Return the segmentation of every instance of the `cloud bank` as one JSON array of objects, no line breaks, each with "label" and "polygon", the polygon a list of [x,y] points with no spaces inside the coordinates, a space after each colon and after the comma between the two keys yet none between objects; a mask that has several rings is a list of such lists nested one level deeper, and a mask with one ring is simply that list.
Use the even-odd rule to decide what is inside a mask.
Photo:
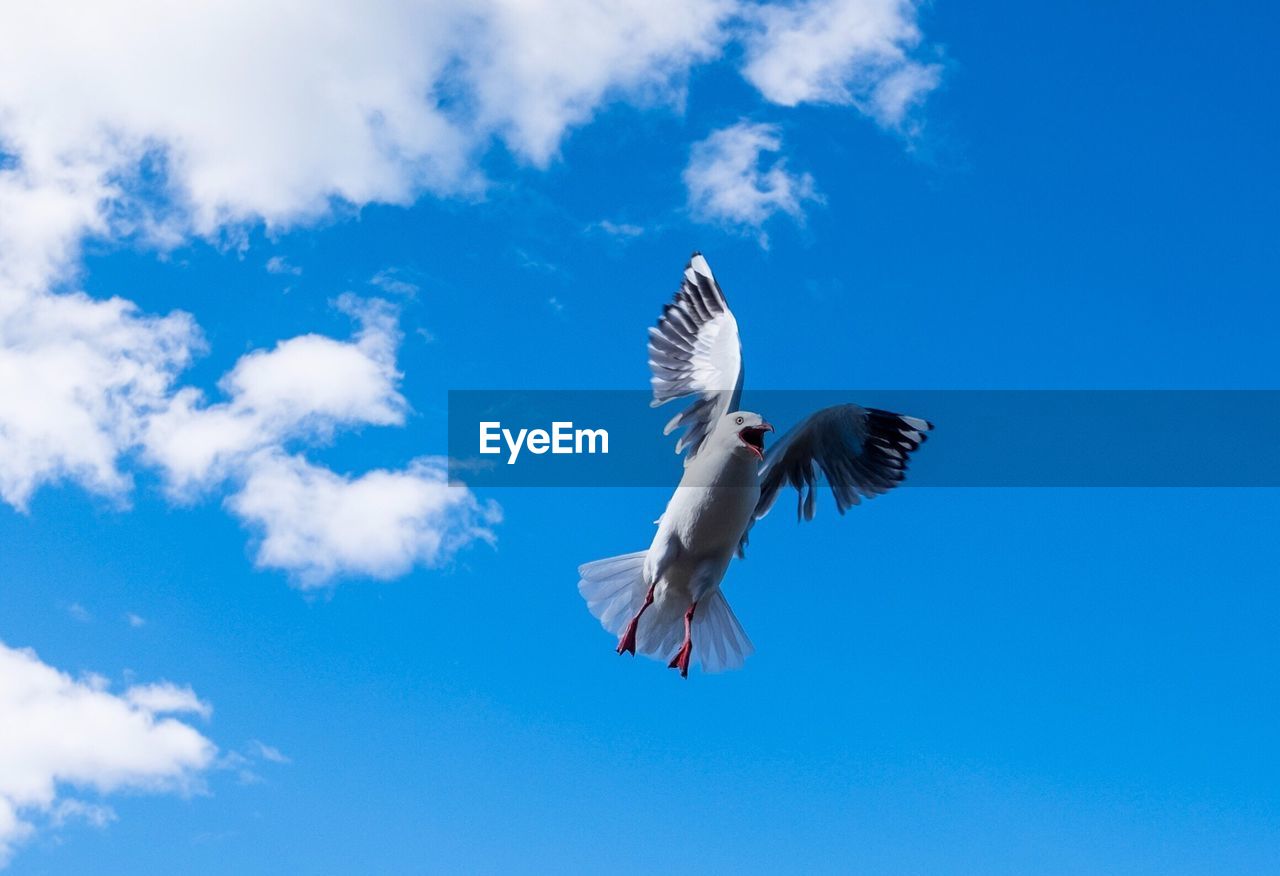
[{"label": "cloud bank", "polygon": [[164,246],[193,234],[212,237],[233,233],[246,223],[286,228],[325,215],[337,204],[408,203],[424,192],[447,195],[476,192],[485,185],[476,162],[495,142],[538,168],[553,161],[565,136],[610,101],[679,109],[691,69],[719,59],[734,41],[741,43],[743,74],[768,102],[783,106],[811,103],[848,104],[886,126],[897,126],[939,80],[939,65],[922,60],[916,3],[905,0],[818,0],[786,5],[717,0],[570,0],[550,5],[511,0],[334,0],[319,9],[287,2],[122,0],[20,5],[7,11],[0,33],[0,150],[11,159],[0,167],[0,251],[9,278],[28,286],[66,272],[83,235],[139,235]]},{"label": "cloud bank", "polygon": [[[337,0],[320,8],[285,2],[121,0],[55,4],[21,4],[5,12],[0,44],[0,499],[21,510],[44,484],[73,483],[125,505],[132,489],[131,465],[156,466],[175,500],[188,501],[226,484],[228,509],[259,535],[258,564],[289,571],[310,586],[345,574],[391,577],[419,564],[437,565],[470,540],[487,539],[497,514],[462,488],[444,488],[437,460],[412,460],[401,469],[347,474],[332,473],[300,455],[300,445],[326,441],[343,428],[401,425],[408,405],[397,390],[395,315],[387,304],[342,299],[359,326],[351,341],[306,334],[245,356],[220,382],[221,401],[181,383],[183,372],[206,345],[194,316],[144,313],[126,298],[94,299],[74,289],[84,240],[129,240],[162,249],[197,238],[236,242],[252,227],[289,228],[369,203],[407,204],[422,195],[476,197],[487,185],[478,162],[497,147],[533,168],[551,164],[567,134],[612,102],[680,111],[691,71],[739,45],[743,74],[772,104],[831,103],[851,106],[886,127],[903,128],[911,107],[937,84],[938,66],[917,59],[922,44],[914,2],[819,0],[782,6],[722,0],[573,0],[541,7],[518,0]],[[695,218],[757,230],[775,213],[799,219],[816,192],[812,178],[766,156],[782,148],[776,127],[746,121],[714,133],[694,147],[685,177]],[[355,550],[320,519],[384,506],[381,547]],[[284,260],[272,260],[270,271],[295,272]]]},{"label": "cloud bank", "polygon": [[[372,203],[407,204],[422,196],[474,198],[485,191],[482,157],[499,148],[534,169],[551,165],[570,132],[616,101],[679,113],[692,70],[727,56],[742,57],[742,74],[770,105],[824,103],[848,106],[887,128],[910,132],[911,109],[938,83],[938,65],[924,61],[915,3],[884,0],[814,0],[782,6],[725,0],[575,0],[537,5],[519,0],[334,0],[321,6],[256,0],[72,0],[9,5],[0,22],[0,500],[22,511],[41,487],[68,482],[126,506],[136,465],[152,467],[176,503],[218,494],[256,538],[256,562],[314,588],[346,575],[388,578],[443,563],[469,543],[492,540],[499,509],[445,482],[443,460],[428,457],[361,473],[332,472],[304,453],[347,428],[402,426],[409,406],[399,391],[397,312],[387,302],[339,298],[356,327],[347,340],[308,333],[247,354],[219,381],[215,398],[181,380],[206,343],[195,317],[183,312],[145,313],[125,297],[93,298],[76,289],[85,240],[128,241],[162,250],[196,239],[243,244],[247,228],[287,229]],[[112,693],[100,679],[75,680],[26,651],[0,646],[0,863],[41,823],[111,822],[111,808],[67,793],[189,790],[216,760],[215,745],[177,715],[208,717],[209,707],[189,688],[160,682]],[[686,175],[692,212],[697,218],[757,230],[775,213],[801,219],[815,183],[770,155],[782,149],[777,127],[746,121],[712,133],[694,148]],[[413,294],[413,284],[389,276],[375,284],[392,294]],[[640,226],[600,223],[608,235],[636,236]],[[265,269],[294,277],[299,269],[276,257]]]}]

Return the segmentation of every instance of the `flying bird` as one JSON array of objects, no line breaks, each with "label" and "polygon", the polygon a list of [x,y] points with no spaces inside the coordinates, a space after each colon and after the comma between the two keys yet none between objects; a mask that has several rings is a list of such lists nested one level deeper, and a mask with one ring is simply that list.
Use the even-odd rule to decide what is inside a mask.
[{"label": "flying bird", "polygon": [[744,368],[737,324],[704,256],[695,252],[685,269],[682,285],[648,336],[653,408],[680,398],[694,400],[665,426],[664,435],[683,427],[675,453],[685,453],[683,476],[657,523],[658,529],[649,549],[581,565],[579,591],[606,630],[619,637],[616,651],[669,659],[668,665],[685,677],[693,660],[709,673],[740,667],[754,649],[720,589],[732,556],[743,557],[750,527],[769,511],[787,484],[798,490],[798,517],[812,520],[819,470],[830,485],[839,512],[893,488],[904,479],[909,455],[924,442],[933,425],[924,419],[846,404],[821,409],[807,417],[766,450],[763,436],[774,429],[760,414],[739,410]]}]

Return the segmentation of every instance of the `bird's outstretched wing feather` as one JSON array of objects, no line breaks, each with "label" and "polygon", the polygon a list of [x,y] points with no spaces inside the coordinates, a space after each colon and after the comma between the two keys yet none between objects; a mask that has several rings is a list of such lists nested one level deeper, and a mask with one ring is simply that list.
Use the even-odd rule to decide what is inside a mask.
[{"label": "bird's outstretched wing feather", "polygon": [[696,252],[686,267],[682,284],[673,301],[666,306],[656,326],[649,329],[649,361],[653,394],[651,406],[656,407],[672,400],[695,397],[694,402],[674,417],[665,427],[664,434],[669,434],[682,426],[686,429],[677,441],[676,453],[690,449],[689,458],[694,456],[719,416],[738,409],[744,370],[736,321],[704,257]]},{"label": "bird's outstretched wing feather", "polygon": [[767,451],[761,471],[761,495],[755,513],[756,520],[768,513],[784,485],[789,484],[799,491],[797,515],[806,521],[814,516],[817,475],[820,470],[830,485],[841,514],[865,497],[870,498],[890,490],[904,479],[910,454],[925,441],[932,424],[922,419],[846,403],[816,411],[787,433]]}]

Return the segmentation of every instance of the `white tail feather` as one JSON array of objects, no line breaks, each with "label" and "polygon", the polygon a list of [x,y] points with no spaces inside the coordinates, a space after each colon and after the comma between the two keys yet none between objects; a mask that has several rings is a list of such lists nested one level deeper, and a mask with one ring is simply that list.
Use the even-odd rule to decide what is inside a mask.
[{"label": "white tail feather", "polygon": [[643,575],[643,566],[646,550],[587,563],[580,567],[579,592],[586,601],[591,612],[602,624],[606,630],[620,636],[627,624],[642,604],[646,590]]},{"label": "white tail feather", "polygon": [[754,649],[720,589],[716,590],[699,603],[694,617],[693,628],[694,659],[701,663],[703,672],[712,673],[740,668]]},{"label": "white tail feather", "polygon": [[682,645],[684,638],[684,615],[688,607],[687,602],[673,598],[671,593],[665,593],[658,596],[641,618],[637,631],[637,653],[664,661],[669,660]]},{"label": "white tail feather", "polygon": [[[648,588],[644,580],[643,567],[646,551],[606,558],[579,567],[579,590],[592,613],[611,634],[621,635],[630,620],[641,607]],[[692,632],[694,661],[700,663],[704,672],[713,673],[741,667],[754,649],[719,588],[700,601],[694,615]],[[681,600],[660,593],[641,617],[636,636],[637,653],[663,660],[669,660],[684,641],[684,614],[689,606]]]}]

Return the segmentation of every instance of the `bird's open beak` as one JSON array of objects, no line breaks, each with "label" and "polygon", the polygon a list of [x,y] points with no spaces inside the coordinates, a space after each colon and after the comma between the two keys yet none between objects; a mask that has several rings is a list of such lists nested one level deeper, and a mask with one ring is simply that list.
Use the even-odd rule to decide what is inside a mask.
[{"label": "bird's open beak", "polygon": [[739,437],[743,444],[749,448],[761,461],[764,457],[764,447],[763,434],[775,431],[771,424],[765,422],[758,425],[746,427],[739,431]]}]

